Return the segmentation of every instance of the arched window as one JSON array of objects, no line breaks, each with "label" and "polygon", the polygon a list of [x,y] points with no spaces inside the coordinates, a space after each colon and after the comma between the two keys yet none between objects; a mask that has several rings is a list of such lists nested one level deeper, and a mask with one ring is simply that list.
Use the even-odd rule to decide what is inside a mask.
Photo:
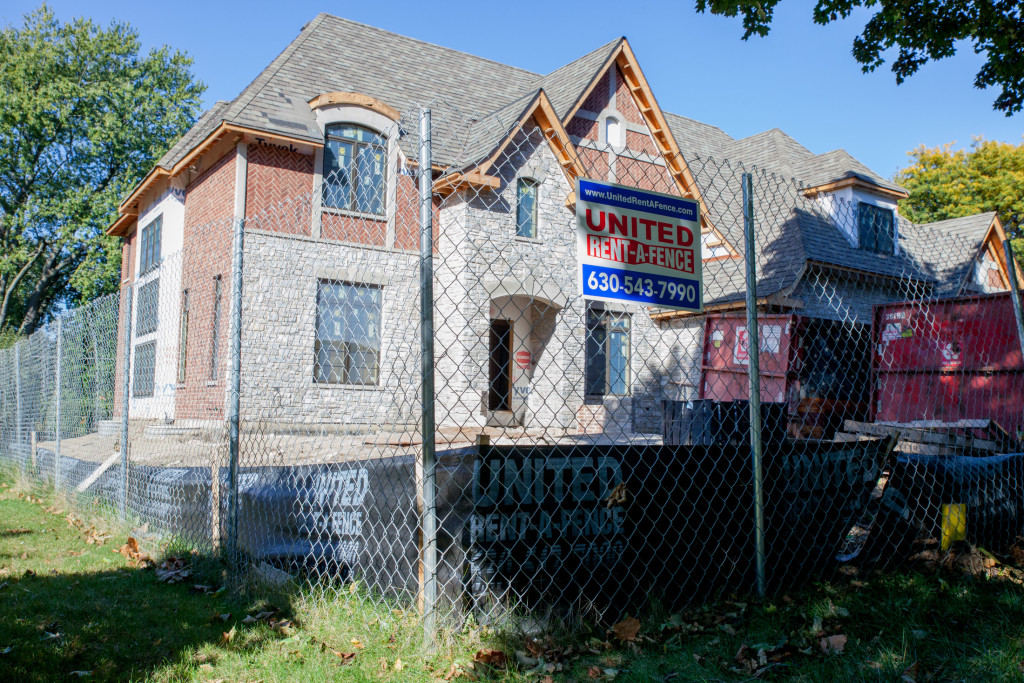
[{"label": "arched window", "polygon": [[387,156],[387,142],[385,138],[370,129],[346,123],[326,125],[323,161],[323,207],[380,215],[384,215],[385,203]]},{"label": "arched window", "polygon": [[517,184],[517,225],[516,236],[535,239],[537,235],[537,195],[538,185],[537,181],[531,178],[519,178]]},{"label": "arched window", "polygon": [[621,123],[618,118],[610,116],[605,120],[605,139],[608,144],[615,147],[621,147],[623,144],[622,140]]}]

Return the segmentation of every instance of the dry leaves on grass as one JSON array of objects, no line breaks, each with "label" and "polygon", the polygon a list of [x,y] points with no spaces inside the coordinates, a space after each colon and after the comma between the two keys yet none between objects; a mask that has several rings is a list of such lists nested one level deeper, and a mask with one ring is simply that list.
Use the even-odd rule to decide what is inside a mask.
[{"label": "dry leaves on grass", "polygon": [[180,557],[168,557],[155,571],[157,580],[163,582],[170,584],[174,584],[182,581],[190,576],[191,572],[184,558]]},{"label": "dry leaves on grass", "polygon": [[232,627],[229,632],[223,632],[219,643],[222,646],[229,644],[233,641],[237,633],[236,627]]},{"label": "dry leaves on grass", "polygon": [[267,620],[268,619],[276,614],[276,610],[272,610],[270,611],[262,611],[255,615],[248,615],[242,620],[241,624],[247,625]]},{"label": "dry leaves on grass", "polygon": [[494,667],[500,669],[504,669],[507,665],[507,656],[503,651],[494,649],[481,649],[476,652],[473,659],[474,662]]},{"label": "dry leaves on grass", "polygon": [[827,654],[842,654],[847,642],[847,636],[842,634],[833,635],[825,637],[820,640],[819,645],[822,651]]},{"label": "dry leaves on grass", "polygon": [[[147,554],[143,554],[140,549],[138,542],[134,537],[128,537],[126,543],[119,548],[116,552],[127,558],[131,566],[151,566],[153,563],[152,558]],[[89,538],[86,543],[90,543]]]},{"label": "dry leaves on grass", "polygon": [[611,630],[615,637],[625,642],[630,642],[635,641],[641,627],[641,622],[635,618],[628,616],[624,620],[614,625]]}]

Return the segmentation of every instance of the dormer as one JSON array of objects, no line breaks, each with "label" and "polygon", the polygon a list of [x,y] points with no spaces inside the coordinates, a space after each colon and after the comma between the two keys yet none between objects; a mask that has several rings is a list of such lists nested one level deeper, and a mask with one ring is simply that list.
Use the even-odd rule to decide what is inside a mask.
[{"label": "dormer", "polygon": [[899,254],[899,239],[898,200],[908,196],[905,191],[895,186],[884,186],[871,179],[852,174],[843,178],[803,189],[805,196],[816,201],[852,246],[863,251],[884,254]]}]

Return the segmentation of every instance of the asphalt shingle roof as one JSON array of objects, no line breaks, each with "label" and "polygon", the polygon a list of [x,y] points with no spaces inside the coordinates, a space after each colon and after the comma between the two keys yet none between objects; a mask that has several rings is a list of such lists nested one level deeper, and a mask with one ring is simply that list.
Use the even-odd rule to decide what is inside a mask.
[{"label": "asphalt shingle roof", "polygon": [[[319,143],[322,137],[307,101],[328,92],[355,92],[372,96],[406,114],[423,105],[434,109],[434,163],[461,166],[487,158],[542,89],[563,120],[623,40],[619,37],[545,76],[330,15],[320,14],[231,102],[216,102],[158,163],[168,169],[224,122]],[[882,255],[854,248],[816,200],[806,198],[800,189],[855,177],[891,190],[902,189],[864,166],[843,149],[816,155],[778,128],[736,140],[716,127],[665,111],[668,126],[700,185],[714,225],[738,251],[744,248],[739,181],[741,170],[758,170],[758,188],[773,195],[758,208],[760,296],[770,295],[794,286],[810,261],[890,276],[922,278],[932,281],[958,277],[975,252],[946,267],[937,267],[927,255],[927,244],[908,229],[899,255]],[[732,300],[743,292],[745,274],[734,259],[705,263],[708,302]],[[992,220],[985,215],[929,226],[950,240],[969,241]],[[404,121],[401,144],[408,157],[417,153],[414,121]]]}]

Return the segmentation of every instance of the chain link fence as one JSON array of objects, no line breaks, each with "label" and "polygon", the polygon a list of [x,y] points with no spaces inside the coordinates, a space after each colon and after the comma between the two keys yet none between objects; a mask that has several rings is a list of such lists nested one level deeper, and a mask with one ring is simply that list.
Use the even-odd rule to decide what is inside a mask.
[{"label": "chain link fence", "polygon": [[[484,118],[435,102],[382,130],[332,124],[311,169],[288,166],[284,151],[250,143],[207,171],[189,193],[213,192],[220,174],[247,170],[244,208],[209,209],[175,238],[156,222],[142,226],[122,292],[60,315],[0,356],[0,451],[7,462],[69,494],[96,497],[140,526],[226,558],[237,570],[273,581],[303,580],[329,593],[359,590],[384,604],[419,608],[431,633],[467,618],[499,624],[514,616],[620,612],[654,601],[669,606],[709,599],[724,592],[773,593],[849,567],[887,566],[949,556],[971,546],[1013,557],[1024,531],[1021,444],[1024,416],[1019,300],[1012,263],[989,233],[912,224],[853,192],[814,193],[796,180],[726,160],[696,156],[665,159],[652,135],[597,126],[564,134],[526,101]],[[626,213],[576,218],[580,177],[694,200],[700,208],[699,235],[665,224],[627,222]],[[645,279],[596,278],[591,285],[609,296],[584,296],[577,267],[579,220],[602,238],[590,244],[606,259],[632,265],[653,263],[696,278],[696,291]],[[696,312],[645,303],[658,296],[702,302]]]}]

